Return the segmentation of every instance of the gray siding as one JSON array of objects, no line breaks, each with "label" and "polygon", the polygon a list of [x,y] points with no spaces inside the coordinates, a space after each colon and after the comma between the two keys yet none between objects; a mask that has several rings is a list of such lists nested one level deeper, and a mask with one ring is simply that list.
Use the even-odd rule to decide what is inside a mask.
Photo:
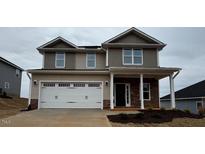
[{"label": "gray siding", "polygon": [[74,53],[66,53],[66,58],[65,65],[66,69],[75,69],[75,64],[76,58],[74,57],[76,57]]},{"label": "gray siding", "polygon": [[137,34],[131,33],[128,34],[122,37],[111,42],[112,43],[147,43],[148,44],[153,42],[148,41],[141,37],[136,35]]},{"label": "gray siding", "polygon": [[44,68],[47,69],[54,69],[55,67],[55,53],[45,53],[44,56],[45,56],[44,59]]},{"label": "gray siding", "polygon": [[[65,65],[65,69],[86,69],[86,54],[84,53],[65,53],[66,55]],[[47,69],[56,69],[55,66],[55,53],[51,53],[47,52],[49,53],[45,53],[44,64],[44,68]],[[96,69],[105,69],[105,54],[97,53],[96,56]]]},{"label": "gray siding", "polygon": [[[20,75],[18,77],[16,74],[16,68],[15,68],[0,61],[0,88],[10,96],[15,96],[20,97],[21,85],[21,81],[22,71],[20,71]],[[10,87],[8,88],[10,89],[5,89],[5,82],[9,82]]]},{"label": "gray siding", "polygon": [[[133,66],[139,67],[158,67],[157,56],[157,50],[155,49],[143,49],[143,65],[135,65]],[[128,65],[123,65],[122,49],[120,48],[116,49],[109,49],[109,66],[112,67],[121,67],[126,66]],[[130,65],[132,66],[134,65]]]},{"label": "gray siding", "polygon": [[[198,113],[197,106],[196,102],[198,101],[196,100],[177,100],[176,103],[176,109],[183,110],[181,111],[188,110],[193,113],[196,114]],[[171,105],[170,101],[161,101],[161,105],[160,103],[161,108],[170,109],[171,109]]]},{"label": "gray siding", "polygon": [[[45,69],[55,69],[55,53],[45,53],[44,66]],[[66,53],[66,57],[65,66],[66,69],[75,69],[75,54],[73,53]]]}]

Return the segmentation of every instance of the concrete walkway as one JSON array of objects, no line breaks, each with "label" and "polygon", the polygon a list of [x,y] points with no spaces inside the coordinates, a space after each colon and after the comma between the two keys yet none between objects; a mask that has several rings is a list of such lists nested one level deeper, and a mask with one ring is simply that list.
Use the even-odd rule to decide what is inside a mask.
[{"label": "concrete walkway", "polygon": [[3,127],[109,127],[111,126],[106,116],[106,111],[105,111],[98,109],[42,109],[38,110],[23,112],[17,115],[3,119],[0,119],[0,126]]}]

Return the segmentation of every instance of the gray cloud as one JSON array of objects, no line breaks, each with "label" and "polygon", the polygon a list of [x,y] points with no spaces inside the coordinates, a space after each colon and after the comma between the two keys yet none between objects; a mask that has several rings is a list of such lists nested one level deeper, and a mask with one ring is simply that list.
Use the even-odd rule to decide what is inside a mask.
[{"label": "gray cloud", "polygon": [[[103,42],[110,38],[127,29],[128,28],[94,28],[96,27],[88,28],[74,28],[69,28],[0,28],[0,55],[5,58],[14,63],[25,69],[37,68],[41,68],[42,64],[42,57],[35,48],[58,36],[61,36],[77,45],[99,45]],[[204,61],[205,57],[205,28],[138,28],[168,45],[160,53],[160,65],[167,67],[179,67],[183,69],[183,70],[175,80],[176,90],[182,88],[199,81],[205,79],[205,71],[204,67],[205,63]],[[29,82],[25,74],[24,74],[22,82],[22,96],[24,97],[28,96],[28,88]],[[169,84],[168,79],[164,79],[160,81],[161,91],[161,95],[169,93]]]}]

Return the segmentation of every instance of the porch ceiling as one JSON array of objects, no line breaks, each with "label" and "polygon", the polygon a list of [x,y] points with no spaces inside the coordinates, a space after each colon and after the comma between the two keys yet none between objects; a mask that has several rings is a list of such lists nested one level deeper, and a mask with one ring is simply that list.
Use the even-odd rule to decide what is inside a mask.
[{"label": "porch ceiling", "polygon": [[163,67],[151,68],[147,68],[131,67],[120,67],[122,68],[115,67],[111,67],[110,70],[110,72],[114,74],[115,77],[122,77],[139,78],[141,73],[142,75],[143,73],[144,78],[150,78],[161,79],[167,77],[176,72],[178,72],[182,69],[178,68],[167,68]]}]

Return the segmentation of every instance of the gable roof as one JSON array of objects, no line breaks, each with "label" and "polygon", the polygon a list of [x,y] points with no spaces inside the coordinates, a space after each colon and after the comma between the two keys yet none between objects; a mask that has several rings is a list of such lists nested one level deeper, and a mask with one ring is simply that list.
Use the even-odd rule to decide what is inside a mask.
[{"label": "gable roof", "polygon": [[[54,48],[60,50],[66,50],[70,49],[74,50],[90,49],[94,49],[98,50],[99,49],[103,49],[106,47],[114,47],[112,46],[119,47],[130,47],[135,46],[147,48],[157,48],[159,52],[160,51],[167,45],[164,43],[152,37],[145,33],[134,27],[131,28],[110,39],[101,44],[101,46],[78,46],[72,43],[60,36],[44,44],[37,48],[37,50],[42,54],[45,50],[50,51]],[[134,36],[143,40],[142,42],[134,43],[136,42],[130,42],[132,43],[126,42],[128,43],[124,42],[119,43],[113,42],[118,40],[118,41],[124,37],[131,36],[128,34],[132,34]],[[61,41],[61,44],[59,44],[59,41]],[[144,40],[146,42],[143,42]]]},{"label": "gable roof", "polygon": [[22,71],[24,71],[22,68],[16,65],[5,59],[1,57],[0,56],[0,61],[1,61],[9,65]]},{"label": "gable roof", "polygon": [[[201,81],[197,83],[187,87],[175,92],[175,97],[178,98],[191,98],[204,97],[205,95],[205,80],[204,80],[202,81]],[[162,99],[170,99],[170,95],[171,94],[167,95],[161,98]]]},{"label": "gable roof", "polygon": [[74,47],[72,48],[77,48],[79,47],[69,41],[65,39],[64,38],[59,36],[59,37],[56,38],[44,44],[37,48],[38,50],[44,48],[45,48],[50,45],[55,43],[56,42],[61,41],[69,45],[70,46]]},{"label": "gable roof", "polygon": [[134,27],[131,28],[125,31],[110,39],[104,42],[103,44],[111,43],[111,42],[120,38],[132,32],[133,32],[137,35],[139,35],[148,40],[152,41],[157,44],[165,46],[165,45],[167,45],[162,42],[156,39],[145,33]]}]

